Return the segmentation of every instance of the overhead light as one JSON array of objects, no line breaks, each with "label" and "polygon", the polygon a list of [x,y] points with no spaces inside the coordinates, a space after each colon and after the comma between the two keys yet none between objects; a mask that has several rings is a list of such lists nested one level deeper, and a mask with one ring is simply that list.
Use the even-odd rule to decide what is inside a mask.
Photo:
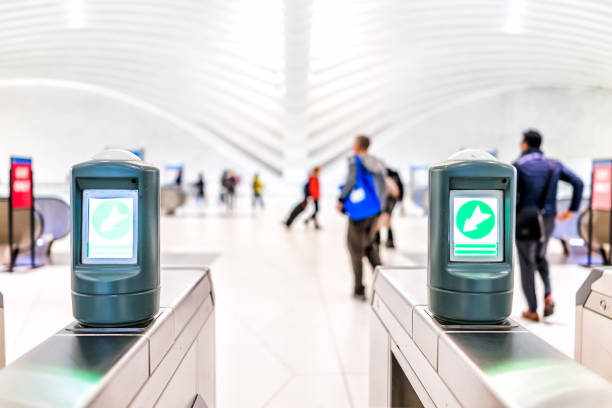
[{"label": "overhead light", "polygon": [[524,28],[523,23],[526,5],[526,0],[507,0],[507,10],[505,22],[503,28],[502,27],[503,32],[510,34],[519,34],[524,33]]},{"label": "overhead light", "polygon": [[75,29],[84,28],[86,24],[85,0],[65,0],[66,18],[66,25],[68,28]]}]

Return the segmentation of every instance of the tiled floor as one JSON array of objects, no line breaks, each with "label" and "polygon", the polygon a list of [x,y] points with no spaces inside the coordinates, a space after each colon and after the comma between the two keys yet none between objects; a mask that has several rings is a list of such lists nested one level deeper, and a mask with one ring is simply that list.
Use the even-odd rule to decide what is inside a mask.
[{"label": "tiled floor", "polygon": [[[351,299],[352,277],[345,248],[345,218],[336,213],[331,201],[323,203],[321,214],[322,231],[306,228],[299,220],[289,232],[280,223],[292,204],[291,199],[279,199],[270,202],[266,210],[252,213],[244,198],[235,215],[228,215],[213,205],[208,209],[189,207],[175,217],[162,219],[162,250],[166,252],[188,252],[203,251],[210,255],[217,303],[217,365],[218,407],[363,407],[367,406],[368,344],[368,304]],[[69,297],[69,266],[56,265],[31,272],[0,274],[0,289],[5,295],[6,313],[7,357],[10,362],[72,320]],[[569,355],[573,352],[574,292],[589,271],[576,266],[554,265],[553,283],[558,306],[557,313],[544,323],[530,324],[518,317],[525,304],[517,279],[513,317]],[[383,252],[383,260],[388,266],[421,263],[427,246],[426,236],[427,226],[425,218],[411,216],[394,220],[399,250]],[[54,248],[59,258],[69,250],[65,240]]]}]

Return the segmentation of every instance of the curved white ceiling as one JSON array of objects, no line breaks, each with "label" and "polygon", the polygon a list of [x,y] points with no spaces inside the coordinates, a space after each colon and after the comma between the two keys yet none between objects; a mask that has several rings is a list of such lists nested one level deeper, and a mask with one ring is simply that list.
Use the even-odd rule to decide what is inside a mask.
[{"label": "curved white ceiling", "polygon": [[215,139],[215,145],[278,173],[332,161],[346,152],[352,136],[364,132],[384,139],[401,135],[418,116],[478,93],[518,86],[591,86],[612,87],[612,1],[594,0],[230,0],[7,0],[0,2],[0,80],[35,78],[79,82],[106,88],[145,101],[194,126],[202,137]]}]

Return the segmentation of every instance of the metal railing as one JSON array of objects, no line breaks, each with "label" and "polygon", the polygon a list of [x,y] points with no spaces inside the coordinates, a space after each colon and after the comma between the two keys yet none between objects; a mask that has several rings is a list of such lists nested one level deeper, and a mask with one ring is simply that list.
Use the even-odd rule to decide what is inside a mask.
[{"label": "metal railing", "polygon": [[5,346],[4,325],[4,314],[3,297],[0,291],[0,369],[4,367],[6,362],[5,357]]}]

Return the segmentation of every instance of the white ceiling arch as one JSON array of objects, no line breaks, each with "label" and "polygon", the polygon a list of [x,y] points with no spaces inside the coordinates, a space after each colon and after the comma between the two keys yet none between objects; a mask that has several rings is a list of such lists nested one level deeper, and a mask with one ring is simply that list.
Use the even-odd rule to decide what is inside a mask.
[{"label": "white ceiling arch", "polygon": [[0,81],[32,78],[82,84],[100,90],[111,91],[158,110],[236,158],[281,175],[334,161],[345,154],[356,133],[367,133],[387,142],[401,136],[407,127],[431,113],[478,95],[516,87],[612,87],[612,0],[286,0],[6,0],[0,3]]}]

